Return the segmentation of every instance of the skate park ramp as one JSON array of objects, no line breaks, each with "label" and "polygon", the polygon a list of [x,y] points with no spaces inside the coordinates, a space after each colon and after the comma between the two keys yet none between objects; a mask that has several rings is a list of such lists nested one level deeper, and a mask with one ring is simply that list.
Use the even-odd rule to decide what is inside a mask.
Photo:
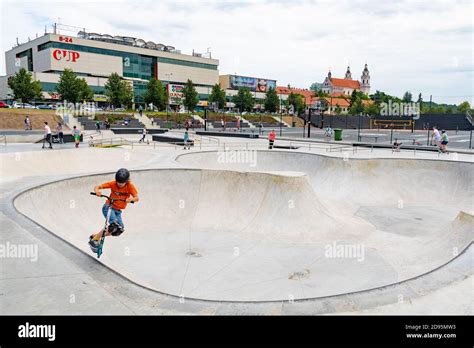
[{"label": "skate park ramp", "polygon": [[[107,238],[100,262],[140,285],[165,293],[188,298],[218,301],[285,301],[339,295],[391,285],[432,271],[452,260],[470,245],[473,239],[472,164],[436,161],[408,160],[346,160],[309,154],[261,151],[253,164],[223,162],[217,152],[193,153],[179,156],[176,160],[186,168],[132,171],[132,180],[139,190],[140,202],[128,206],[123,216],[127,231],[122,236]],[[101,212],[102,200],[89,194],[93,187],[112,178],[112,174],[88,176],[55,182],[26,191],[15,199],[15,207],[23,214],[85,252],[91,254],[87,244],[88,235],[99,230],[104,221]]]}]

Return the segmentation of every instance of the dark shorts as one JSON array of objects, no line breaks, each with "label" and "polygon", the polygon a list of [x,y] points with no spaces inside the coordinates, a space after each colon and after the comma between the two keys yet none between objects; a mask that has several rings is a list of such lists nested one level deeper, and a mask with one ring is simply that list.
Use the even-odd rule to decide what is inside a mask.
[{"label": "dark shorts", "polygon": [[448,143],[448,141],[442,141],[441,144],[443,145],[447,145]]}]

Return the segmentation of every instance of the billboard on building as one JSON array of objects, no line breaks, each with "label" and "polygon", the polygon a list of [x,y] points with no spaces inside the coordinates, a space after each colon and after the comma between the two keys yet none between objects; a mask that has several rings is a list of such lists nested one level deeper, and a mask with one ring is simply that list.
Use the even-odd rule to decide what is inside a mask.
[{"label": "billboard on building", "polygon": [[237,89],[245,87],[252,91],[262,92],[266,92],[270,88],[276,89],[276,80],[270,80],[243,76],[231,75],[230,78],[230,89]]},{"label": "billboard on building", "polygon": [[267,92],[270,88],[275,89],[276,89],[276,82],[275,80],[259,79],[257,81],[257,91],[260,92]]},{"label": "billboard on building", "polygon": [[181,105],[183,102],[183,97],[184,99],[183,92],[184,87],[183,85],[175,84],[168,84],[168,88],[169,102],[170,105]]}]

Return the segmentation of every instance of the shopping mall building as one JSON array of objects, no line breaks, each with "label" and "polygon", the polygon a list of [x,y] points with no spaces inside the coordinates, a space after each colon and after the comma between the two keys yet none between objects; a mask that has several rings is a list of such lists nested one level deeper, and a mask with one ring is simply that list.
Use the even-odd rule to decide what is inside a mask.
[{"label": "shopping mall building", "polygon": [[[99,103],[106,103],[104,86],[110,73],[117,73],[133,85],[135,99],[135,103],[142,103],[147,82],[153,77],[158,79],[164,83],[172,94],[176,92],[179,96],[179,91],[188,79],[192,80],[200,96],[201,106],[207,99],[213,85],[219,82],[218,60],[196,53],[189,55],[183,54],[175,47],[131,37],[115,36],[80,31],[77,36],[71,36],[49,33],[28,42],[19,45],[6,52],[6,76],[0,77],[0,99],[5,100],[11,99],[11,92],[7,87],[7,80],[21,68],[25,68],[32,73],[34,79],[40,81],[43,89],[43,96],[46,101],[54,101],[59,99],[56,89],[61,72],[68,67],[85,79],[94,92],[94,100]],[[179,103],[179,98],[170,98],[170,104]]]}]

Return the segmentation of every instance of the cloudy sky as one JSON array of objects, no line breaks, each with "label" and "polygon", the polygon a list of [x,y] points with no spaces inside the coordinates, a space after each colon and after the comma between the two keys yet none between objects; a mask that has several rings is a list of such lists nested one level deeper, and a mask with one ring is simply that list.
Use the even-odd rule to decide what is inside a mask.
[{"label": "cloudy sky", "polygon": [[52,23],[56,22],[85,28],[89,31],[137,37],[175,46],[184,53],[204,52],[211,46],[212,57],[220,60],[220,74],[232,73],[278,80],[277,84],[308,88],[314,82],[322,82],[330,68],[334,77],[343,77],[347,64],[351,66],[353,77],[359,79],[365,62],[370,68],[372,89],[400,96],[408,89],[415,96],[422,91],[424,101],[431,95],[436,102],[458,103],[464,100],[473,101],[473,1],[392,1],[350,0],[343,1],[309,0],[195,1],[191,0],[153,1],[142,0],[78,1],[20,1],[0,0],[1,38],[0,75],[5,74],[4,52],[14,46],[17,37],[21,43],[42,34],[47,26],[50,32]]}]

